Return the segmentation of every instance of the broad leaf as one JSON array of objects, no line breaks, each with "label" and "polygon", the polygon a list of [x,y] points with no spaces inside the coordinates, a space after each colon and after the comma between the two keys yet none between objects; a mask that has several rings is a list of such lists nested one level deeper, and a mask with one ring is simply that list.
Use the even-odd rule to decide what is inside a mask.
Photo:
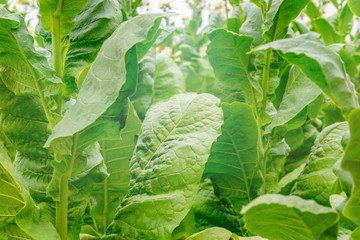
[{"label": "broad leaf", "polygon": [[29,194],[22,185],[16,174],[15,169],[9,157],[2,141],[0,141],[0,210],[0,237],[3,233],[7,237],[15,239],[19,238],[30,239],[43,240],[51,238],[55,240],[60,239],[53,225],[50,223],[40,219],[39,212]]},{"label": "broad leaf", "polygon": [[333,173],[333,168],[335,164],[342,156],[344,151],[341,143],[348,130],[348,125],[345,121],[341,123],[336,123],[322,130],[316,139],[313,147],[312,148],[305,167],[296,182],[291,194],[299,196],[305,199],[312,199],[323,205],[330,206],[329,196],[339,191],[337,176]]},{"label": "broad leaf", "polygon": [[55,76],[55,72],[49,67],[47,60],[44,54],[35,50],[33,37],[30,34],[23,19],[20,15],[10,13],[1,6],[0,7],[0,55],[5,56],[0,59],[0,76],[7,88],[18,95],[29,95],[34,96],[39,99],[52,126],[56,125],[50,110],[51,99],[48,97],[59,93],[61,85],[61,80]]},{"label": "broad leaf", "polygon": [[261,9],[253,3],[249,3],[245,2],[240,6],[242,7],[245,14],[246,14],[246,18],[240,29],[240,33],[247,35],[248,35],[254,38],[254,44],[258,45],[259,44],[263,42],[262,32],[262,28],[263,21]]},{"label": "broad leaf", "polygon": [[360,126],[359,122],[360,116],[360,109],[358,108],[353,111],[350,115],[349,123],[350,125],[350,140],[345,150],[345,153],[341,165],[343,169],[351,173],[354,183],[350,198],[346,206],[344,211],[344,215],[357,222],[360,223],[360,163],[359,165],[360,159]]},{"label": "broad leaf", "polygon": [[336,32],[334,28],[326,19],[322,18],[318,18],[314,20],[313,19],[312,24],[317,32],[321,34],[321,36],[324,41],[326,45],[335,44],[333,43],[338,43],[342,42],[341,36]]},{"label": "broad leaf", "polygon": [[88,0],[39,0],[38,3],[39,7],[39,11],[41,24],[44,30],[48,32],[52,32],[60,35],[60,40],[65,36],[69,35],[72,30],[74,29],[75,25],[75,18],[85,6]]},{"label": "broad leaf", "polygon": [[249,59],[249,55],[246,54],[250,49],[253,38],[249,36],[236,34],[222,29],[212,31],[209,35],[209,38],[211,42],[208,47],[207,52],[210,63],[214,70],[215,75],[220,82],[226,86],[231,88],[242,89],[248,102],[253,101],[251,93],[252,93],[252,88],[250,82],[250,75],[248,71]]},{"label": "broad leaf", "polygon": [[317,40],[314,40],[315,36],[311,33],[294,38],[275,41],[261,46],[255,49],[255,51],[270,49],[279,50],[280,55],[293,64],[297,65],[309,79],[316,83],[323,91],[326,94],[347,114],[354,108],[358,106],[358,98],[355,93],[354,86],[346,72],[343,63],[338,55]]},{"label": "broad leaf", "polygon": [[141,123],[136,114],[131,104],[130,106],[129,115],[127,116],[126,125],[120,132],[121,137],[116,139],[105,139],[100,141],[101,151],[109,176],[104,182],[95,184],[91,194],[96,201],[96,205],[91,209],[91,214],[96,220],[97,227],[102,229],[105,232],[107,225],[111,222],[115,215],[116,210],[127,191],[130,178],[129,167],[129,163],[135,147],[136,139],[140,131]]},{"label": "broad leaf", "polygon": [[261,185],[260,175],[258,161],[258,128],[251,107],[244,103],[235,102],[231,104],[225,103],[221,104],[224,112],[224,123],[222,127],[222,134],[212,146],[210,156],[204,172],[204,176],[209,177],[214,183],[221,199],[224,197],[229,198],[233,205],[239,209],[244,205],[248,203],[257,196],[257,192]]},{"label": "broad leaf", "polygon": [[269,10],[266,15],[266,20],[264,23],[264,30],[263,36],[266,41],[271,41],[281,39],[285,37],[288,31],[288,27],[291,21],[295,19],[300,13],[310,0],[274,0],[271,5]]},{"label": "broad leaf", "polygon": [[130,165],[131,178],[128,192],[120,206],[113,222],[109,227],[105,239],[123,238],[132,239],[171,239],[171,233],[187,214],[195,198],[212,142],[219,136],[222,119],[222,112],[219,106],[219,100],[210,94],[184,94],[175,96],[165,102],[160,102],[150,108],[143,123],[140,135]]},{"label": "broad leaf", "polygon": [[270,125],[266,127],[266,131],[265,132],[269,133],[275,127],[280,126],[290,121],[302,111],[308,105],[312,102],[321,94],[321,90],[317,86],[316,84],[312,82],[309,78],[304,75],[298,67],[294,66],[290,71],[289,76],[280,105],[276,114],[272,117],[272,121]]},{"label": "broad leaf", "polygon": [[[103,43],[116,29],[123,19],[121,14],[119,2],[115,0],[89,0],[84,8],[76,18],[75,22],[76,26],[70,35],[70,44],[67,52],[65,66],[65,77],[70,76],[76,76],[80,77],[81,71],[92,63],[96,57]],[[80,88],[82,82],[77,82]]]},{"label": "broad leaf", "polygon": [[312,200],[304,200],[295,196],[286,196],[271,194],[267,194],[256,199],[242,209],[242,213],[244,214],[246,228],[252,233],[271,240],[278,240],[301,239],[305,240],[336,239],[336,233],[331,233],[333,228],[337,228],[338,215],[335,210],[321,206]]}]

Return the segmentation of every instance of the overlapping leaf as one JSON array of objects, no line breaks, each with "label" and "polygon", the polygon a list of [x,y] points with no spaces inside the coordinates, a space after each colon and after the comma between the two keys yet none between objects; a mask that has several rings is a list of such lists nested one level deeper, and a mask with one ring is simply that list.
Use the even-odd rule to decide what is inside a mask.
[{"label": "overlapping leaf", "polygon": [[337,230],[338,215],[335,210],[321,206],[312,200],[305,200],[295,196],[286,196],[271,194],[267,194],[256,199],[241,210],[244,215],[246,227],[250,232],[270,240],[281,240],[298,239],[300,238],[304,240],[337,239],[337,231],[332,231],[333,229]]},{"label": "overlapping leaf", "polygon": [[218,106],[220,100],[208,94],[182,94],[173,97],[167,101],[153,105],[149,110],[143,123],[140,135],[130,165],[131,178],[128,192],[120,206],[113,222],[109,227],[105,239],[123,238],[132,239],[170,239],[172,231],[179,225],[190,209],[195,197],[206,161],[210,153],[211,143],[219,136],[222,119],[222,111]]},{"label": "overlapping leaf", "polygon": [[258,161],[258,128],[251,107],[244,103],[235,102],[231,104],[223,103],[222,106],[224,113],[224,124],[222,127],[222,134],[211,147],[211,154],[205,168],[204,175],[209,177],[214,183],[221,199],[224,197],[229,198],[233,205],[239,209],[244,205],[248,203],[257,196],[257,192],[261,185],[260,175]]},{"label": "overlapping leaf", "polygon": [[333,170],[334,165],[341,157],[343,153],[343,148],[341,143],[348,130],[348,125],[345,121],[341,123],[336,123],[323,129],[316,139],[314,145],[311,150],[310,156],[308,158],[306,165],[301,174],[298,178],[295,184],[291,194],[299,196],[305,199],[312,199],[323,205],[330,206],[330,195],[339,192],[338,179]]},{"label": "overlapping leaf", "polygon": [[309,79],[318,85],[323,91],[327,95],[347,114],[354,108],[358,107],[358,98],[355,92],[354,85],[347,74],[343,63],[338,55],[324,45],[314,39],[316,37],[312,33],[308,33],[295,38],[279,40],[263,45],[255,49],[255,51],[270,49],[278,50],[283,57],[291,63],[297,65]]}]

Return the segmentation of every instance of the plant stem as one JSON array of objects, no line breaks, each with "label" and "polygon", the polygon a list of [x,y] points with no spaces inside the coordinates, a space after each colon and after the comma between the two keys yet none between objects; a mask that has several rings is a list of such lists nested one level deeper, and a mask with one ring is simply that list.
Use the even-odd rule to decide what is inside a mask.
[{"label": "plant stem", "polygon": [[104,181],[104,199],[103,216],[103,232],[104,234],[108,226],[109,211],[108,208],[108,180],[107,177]]},{"label": "plant stem", "polygon": [[68,200],[68,182],[69,178],[67,176],[63,175],[61,178],[60,183],[60,188],[59,192],[60,196],[60,200],[57,204],[56,209],[56,228],[58,232],[60,235],[61,240],[66,240],[67,238],[67,220]]},{"label": "plant stem", "polygon": [[229,17],[228,14],[229,10],[228,7],[227,0],[224,0],[225,4],[226,18],[227,21]]},{"label": "plant stem", "polygon": [[[61,42],[61,21],[60,23],[61,17],[61,10],[63,1],[62,0],[58,0],[58,5],[53,17],[53,23],[52,40],[53,60],[53,64],[57,77],[59,77],[62,81],[63,77],[63,60]],[[62,91],[60,91],[56,98],[57,107],[56,111],[60,116],[61,114],[62,100]]]},{"label": "plant stem", "polygon": [[270,67],[271,49],[267,49],[266,53],[265,54],[266,62],[263,71],[262,87],[263,91],[262,110],[263,114],[264,113],[266,112],[267,98],[269,87],[269,83]]}]

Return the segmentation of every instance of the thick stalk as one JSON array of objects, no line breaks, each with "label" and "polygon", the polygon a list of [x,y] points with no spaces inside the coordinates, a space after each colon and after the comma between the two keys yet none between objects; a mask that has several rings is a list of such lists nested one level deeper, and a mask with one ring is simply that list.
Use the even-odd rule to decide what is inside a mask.
[{"label": "thick stalk", "polygon": [[266,109],[267,101],[269,86],[270,65],[271,51],[271,49],[268,49],[265,54],[266,62],[263,71],[262,87],[263,91],[262,110],[263,113],[265,113]]},{"label": "thick stalk", "polygon": [[77,133],[73,139],[72,155],[70,161],[69,166],[67,170],[61,177],[59,188],[59,202],[57,202],[56,217],[56,228],[61,238],[61,240],[67,240],[68,221],[67,220],[68,205],[69,189],[68,183],[72,173],[76,157],[77,145],[78,140],[78,136]]},{"label": "thick stalk", "polygon": [[104,181],[104,199],[103,216],[103,232],[105,233],[106,230],[108,226],[109,211],[108,208],[108,180],[107,177]]}]

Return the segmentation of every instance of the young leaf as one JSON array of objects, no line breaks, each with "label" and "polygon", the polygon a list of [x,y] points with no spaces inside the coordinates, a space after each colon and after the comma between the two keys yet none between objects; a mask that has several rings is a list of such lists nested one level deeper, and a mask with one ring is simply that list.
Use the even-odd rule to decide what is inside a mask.
[{"label": "young leaf", "polygon": [[322,130],[316,139],[313,147],[312,148],[305,167],[295,184],[291,194],[299,196],[305,199],[312,199],[321,204],[326,206],[330,206],[329,196],[338,192],[338,179],[333,172],[333,168],[338,159],[340,159],[344,151],[341,142],[348,130],[348,125],[345,121],[341,123],[336,123]]},{"label": "young leaf", "polygon": [[165,102],[159,102],[150,108],[143,123],[140,135],[130,165],[131,178],[128,192],[116,214],[115,219],[109,227],[105,239],[123,238],[136,239],[171,239],[172,231],[179,225],[190,209],[195,197],[207,159],[209,155],[212,142],[219,136],[222,119],[222,112],[219,106],[219,100],[214,96],[207,94],[182,94],[173,97]]},{"label": "young leaf", "polygon": [[204,177],[209,177],[215,185],[220,198],[228,197],[233,205],[239,209],[244,205],[248,203],[257,196],[257,193],[262,183],[259,177],[260,173],[258,163],[258,138],[259,132],[256,121],[253,115],[252,108],[248,105],[244,103],[235,102],[231,104],[225,103],[221,104],[224,112],[224,123],[222,127],[222,134],[211,147],[211,153],[204,172]]},{"label": "young leaf", "polygon": [[261,9],[253,3],[244,2],[241,5],[245,14],[246,14],[246,18],[240,29],[240,33],[243,34],[250,36],[254,38],[254,44],[258,45],[259,44],[263,42],[262,32],[262,28],[263,21]]},{"label": "young leaf", "polygon": [[291,21],[295,19],[300,13],[310,0],[274,0],[271,5],[269,10],[266,15],[266,19],[264,23],[264,27],[263,38],[267,41],[271,41],[281,39],[285,37],[288,31],[288,27]]},{"label": "young leaf", "polygon": [[278,111],[272,118],[272,121],[270,125],[266,127],[265,133],[270,133],[273,128],[284,124],[288,122],[298,115],[303,109],[317,98],[321,93],[321,91],[318,86],[314,83],[297,67],[293,66],[290,71],[289,76],[284,93],[283,94]]},{"label": "young leaf", "polygon": [[248,102],[252,101],[251,91],[252,92],[250,81],[250,76],[248,71],[249,59],[249,55],[246,54],[250,49],[253,38],[249,36],[236,34],[222,29],[212,31],[209,35],[209,38],[211,42],[207,50],[207,55],[208,53],[210,63],[214,69],[214,73],[218,80],[226,86],[231,88],[242,89]]},{"label": "young leaf", "polygon": [[297,65],[309,79],[316,83],[343,111],[346,115],[353,109],[359,105],[357,95],[355,94],[354,85],[346,73],[344,65],[339,56],[318,41],[314,40],[315,37],[313,33],[309,33],[294,38],[275,41],[256,48],[254,51],[265,50],[270,48],[275,50],[279,50],[280,55],[293,64]]},{"label": "young leaf", "polygon": [[258,235],[269,240],[278,240],[301,239],[305,240],[336,239],[336,233],[331,233],[332,229],[337,227],[338,215],[335,210],[321,206],[312,200],[304,200],[295,196],[286,196],[271,194],[267,194],[256,199],[242,209],[244,215],[246,227],[251,233]]},{"label": "young leaf", "polygon": [[350,115],[349,121],[350,127],[350,140],[345,150],[345,153],[341,165],[343,169],[351,173],[354,183],[352,191],[348,202],[346,206],[344,211],[344,215],[357,222],[360,223],[360,163],[359,165],[360,159],[360,126],[359,122],[360,116],[360,109],[358,108],[353,111]]},{"label": "young leaf", "polygon": [[322,18],[317,18],[311,22],[316,31],[321,34],[321,36],[324,41],[326,45],[330,45],[336,43],[341,43],[342,41],[341,37],[336,31],[334,28],[326,19]]}]

